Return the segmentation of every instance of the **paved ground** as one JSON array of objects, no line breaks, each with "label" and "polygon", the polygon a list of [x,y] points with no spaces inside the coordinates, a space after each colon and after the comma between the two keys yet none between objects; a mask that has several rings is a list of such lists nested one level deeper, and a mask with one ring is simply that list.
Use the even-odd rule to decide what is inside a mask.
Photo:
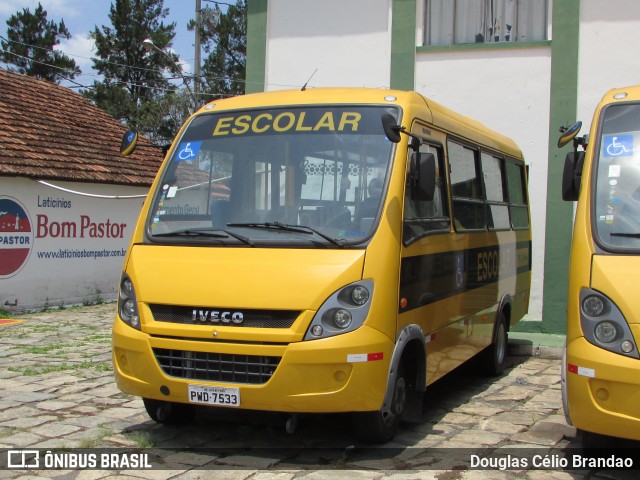
[{"label": "paved ground", "polygon": [[[148,418],[140,400],[120,393],[113,383],[110,350],[110,331],[115,304],[49,311],[23,316],[24,322],[0,325],[0,449],[92,449],[115,448],[119,451],[147,452],[168,469],[136,470],[9,470],[0,462],[0,479],[44,477],[91,479],[127,476],[131,478],[196,478],[276,480],[333,478],[396,479],[437,478],[441,480],[485,478],[637,478],[628,472],[514,470],[468,470],[472,449],[485,448],[486,458],[498,447],[516,447],[527,456],[548,454],[551,447],[560,452],[581,446],[574,429],[567,425],[562,412],[558,350],[515,347],[512,352],[532,351],[534,356],[510,356],[511,367],[498,379],[477,378],[471,369],[462,369],[428,389],[423,423],[405,426],[395,440],[381,449],[361,445],[353,436],[344,415],[302,416],[296,433],[286,434],[282,416],[225,410],[199,412],[196,422],[183,428],[157,425]],[[110,450],[80,450],[101,452]]]}]

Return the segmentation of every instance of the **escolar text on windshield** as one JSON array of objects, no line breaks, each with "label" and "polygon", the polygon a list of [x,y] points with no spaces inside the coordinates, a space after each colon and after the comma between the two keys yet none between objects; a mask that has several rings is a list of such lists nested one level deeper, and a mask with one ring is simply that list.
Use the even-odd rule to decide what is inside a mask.
[{"label": "escolar text on windshield", "polygon": [[211,135],[216,136],[241,135],[248,133],[258,134],[263,133],[280,133],[293,131],[298,132],[357,132],[362,115],[358,112],[352,112],[346,111],[342,112],[326,111],[318,118],[307,117],[307,111],[284,111],[275,115],[269,112],[255,113],[246,113],[235,116],[227,116],[218,118]]}]

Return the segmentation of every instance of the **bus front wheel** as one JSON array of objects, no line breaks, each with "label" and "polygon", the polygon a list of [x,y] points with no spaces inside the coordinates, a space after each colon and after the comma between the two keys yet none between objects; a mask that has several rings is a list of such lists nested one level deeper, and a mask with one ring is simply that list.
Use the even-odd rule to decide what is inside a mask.
[{"label": "bus front wheel", "polygon": [[401,365],[398,371],[394,385],[391,407],[389,411],[361,412],[355,412],[353,416],[355,432],[360,439],[368,443],[384,443],[393,439],[397,432],[399,424],[407,402],[408,390],[408,386],[405,379],[404,370]]},{"label": "bus front wheel", "polygon": [[148,414],[151,419],[159,423],[171,425],[176,425],[188,423],[195,417],[195,409],[193,405],[183,404],[158,400],[143,398],[143,403]]}]

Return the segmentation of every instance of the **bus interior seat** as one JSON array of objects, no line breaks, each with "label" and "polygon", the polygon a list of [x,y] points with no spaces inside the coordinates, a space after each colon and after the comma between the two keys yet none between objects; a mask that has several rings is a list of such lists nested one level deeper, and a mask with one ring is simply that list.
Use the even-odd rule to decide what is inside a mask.
[{"label": "bus interior seat", "polygon": [[351,222],[351,212],[346,206],[340,205],[334,205],[330,206],[324,206],[317,209],[321,220],[321,224],[326,227],[339,228],[347,228]]},{"label": "bus interior seat", "polygon": [[319,219],[318,210],[300,210],[298,213],[298,224],[307,226],[316,227],[319,225]]}]

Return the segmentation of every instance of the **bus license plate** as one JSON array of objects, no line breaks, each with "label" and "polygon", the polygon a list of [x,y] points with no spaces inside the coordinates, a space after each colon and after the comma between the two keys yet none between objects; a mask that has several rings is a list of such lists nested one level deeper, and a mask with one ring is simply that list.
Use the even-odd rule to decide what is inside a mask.
[{"label": "bus license plate", "polygon": [[196,385],[188,385],[188,401],[192,403],[208,405],[237,407],[240,406],[240,393],[238,388],[215,387]]}]

